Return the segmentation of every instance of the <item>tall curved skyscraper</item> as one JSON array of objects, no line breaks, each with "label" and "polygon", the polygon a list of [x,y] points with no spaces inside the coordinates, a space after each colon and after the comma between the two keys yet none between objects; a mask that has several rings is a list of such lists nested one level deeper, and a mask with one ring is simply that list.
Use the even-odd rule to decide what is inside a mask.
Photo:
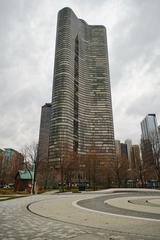
[{"label": "tall curved skyscraper", "polygon": [[60,161],[61,155],[64,155],[65,150],[72,151],[81,155],[85,155],[93,149],[96,154],[104,161],[104,159],[113,159],[115,152],[114,134],[112,112],[111,92],[110,85],[109,66],[107,45],[106,30],[104,26],[98,25],[89,25],[83,20],[78,18],[70,8],[64,8],[58,12],[57,32],[55,58],[54,75],[52,101],[51,126],[50,133],[49,156],[49,162],[56,162]]}]

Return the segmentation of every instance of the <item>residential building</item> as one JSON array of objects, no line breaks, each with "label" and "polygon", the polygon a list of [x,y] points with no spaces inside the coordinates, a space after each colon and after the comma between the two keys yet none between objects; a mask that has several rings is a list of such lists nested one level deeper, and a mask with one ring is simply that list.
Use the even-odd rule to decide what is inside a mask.
[{"label": "residential building", "polygon": [[40,128],[39,135],[38,153],[38,160],[41,161],[48,161],[48,157],[49,139],[49,132],[50,126],[51,108],[51,103],[46,103],[43,107],[42,105],[41,114]]},{"label": "residential building", "polygon": [[152,165],[153,163],[153,158],[154,160],[152,145],[149,139],[141,139],[141,150],[143,163],[146,165]]},{"label": "residential building", "polygon": [[144,139],[152,139],[153,137],[156,138],[158,137],[158,127],[157,123],[156,114],[149,114],[142,120],[141,124],[141,128],[142,134],[141,138]]},{"label": "residential building", "polygon": [[39,135],[39,139],[37,157],[37,164],[36,175],[37,185],[39,185],[39,187],[45,187],[47,184],[48,174],[49,171],[48,166],[48,158],[49,140],[50,121],[51,115],[51,103],[46,103],[43,107],[42,105],[41,114],[40,128]]},{"label": "residential building", "polygon": [[156,116],[156,114],[148,114],[143,120],[141,123],[141,128],[142,132],[141,139],[141,150],[142,154],[143,164],[145,168],[147,173],[146,175],[146,179],[154,179],[156,178],[160,180],[160,169],[159,165],[160,159],[160,138],[159,134],[157,121]]},{"label": "residential building", "polygon": [[143,161],[146,162],[153,162],[153,158],[156,151],[157,152],[160,146],[159,137],[158,127],[157,123],[156,114],[148,114],[143,120],[141,123],[141,129],[142,133],[141,137],[142,155]]},{"label": "residential building", "polygon": [[2,164],[2,168],[1,175],[2,181],[4,184],[13,183],[14,183],[15,176],[18,170],[24,167],[24,156],[19,152],[14,149],[10,148],[5,148],[4,151]]},{"label": "residential building", "polygon": [[138,169],[141,165],[140,154],[140,150],[139,145],[132,145],[131,148],[131,169]]},{"label": "residential building", "polygon": [[120,160],[126,160],[124,161],[128,162],[128,153],[127,144],[123,143],[122,144],[119,140],[115,140],[115,147],[116,153],[116,157],[120,159],[118,160],[122,159]]},{"label": "residential building", "polygon": [[32,180],[34,176],[34,175],[33,171],[29,170],[18,170],[18,171],[15,177],[15,191],[23,191],[31,193],[29,192],[31,192],[32,184]]},{"label": "residential building", "polygon": [[83,20],[78,18],[70,8],[64,8],[58,13],[56,46],[55,55],[54,77],[52,99],[51,121],[50,130],[49,153],[49,161],[55,166],[57,166],[63,162],[65,165],[65,159],[68,154],[72,153],[84,156],[90,152],[95,152],[99,165],[104,165],[106,162],[113,161],[115,157],[115,148],[113,122],[112,111],[111,93],[109,67],[106,31],[105,27],[101,25],[89,25]]},{"label": "residential building", "polygon": [[130,139],[126,139],[125,142],[126,145],[127,143],[127,150],[128,156],[129,166],[129,170],[131,167],[131,152],[132,140]]},{"label": "residential building", "polygon": [[125,155],[128,159],[128,157],[127,144],[123,143],[121,143],[121,155]]}]

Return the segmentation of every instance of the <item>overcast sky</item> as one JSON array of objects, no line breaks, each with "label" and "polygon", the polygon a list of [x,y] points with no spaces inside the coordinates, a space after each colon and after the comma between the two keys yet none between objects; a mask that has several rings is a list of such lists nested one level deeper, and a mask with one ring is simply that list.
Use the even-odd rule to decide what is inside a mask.
[{"label": "overcast sky", "polygon": [[24,145],[38,139],[39,131],[41,106],[51,101],[55,44],[57,13],[60,9],[67,6],[72,8],[72,9],[78,17],[83,19],[89,24],[102,24],[106,26],[107,31],[112,93],[114,123],[115,129],[115,138],[123,141],[128,138],[132,139],[134,143],[139,143],[141,130],[140,127],[140,121],[149,113],[156,113],[158,122],[160,123],[160,33],[160,0],[153,0],[57,0],[0,0],[0,148],[10,147],[19,150]]}]

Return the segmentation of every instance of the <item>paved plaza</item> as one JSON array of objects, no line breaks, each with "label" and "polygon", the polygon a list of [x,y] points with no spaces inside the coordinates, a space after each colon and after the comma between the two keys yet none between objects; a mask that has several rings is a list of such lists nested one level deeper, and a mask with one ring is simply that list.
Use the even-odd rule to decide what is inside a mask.
[{"label": "paved plaza", "polygon": [[160,191],[135,191],[127,189],[115,190],[110,190],[87,193],[67,193],[61,194],[53,192],[22,198],[4,201],[0,202],[0,239],[5,240],[48,240],[55,239],[92,240],[96,239],[123,240],[131,240],[135,239],[140,240],[160,240]]}]

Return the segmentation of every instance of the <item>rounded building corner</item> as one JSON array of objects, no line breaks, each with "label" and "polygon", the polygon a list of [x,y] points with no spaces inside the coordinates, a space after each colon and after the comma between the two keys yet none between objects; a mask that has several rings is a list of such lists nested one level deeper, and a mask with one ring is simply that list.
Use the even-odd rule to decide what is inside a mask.
[{"label": "rounded building corner", "polygon": [[86,21],[82,19],[79,18],[80,21],[86,25],[88,25]]},{"label": "rounded building corner", "polygon": [[65,7],[61,9],[60,8],[59,12],[64,11],[72,11],[72,9],[68,7]]},{"label": "rounded building corner", "polygon": [[65,7],[61,9],[60,8],[59,13],[64,12],[65,12],[68,13],[66,12],[70,13],[68,12],[73,13],[74,13],[72,9],[69,7]]},{"label": "rounded building corner", "polygon": [[106,32],[106,27],[103,25],[97,25],[95,26],[105,30]]}]

